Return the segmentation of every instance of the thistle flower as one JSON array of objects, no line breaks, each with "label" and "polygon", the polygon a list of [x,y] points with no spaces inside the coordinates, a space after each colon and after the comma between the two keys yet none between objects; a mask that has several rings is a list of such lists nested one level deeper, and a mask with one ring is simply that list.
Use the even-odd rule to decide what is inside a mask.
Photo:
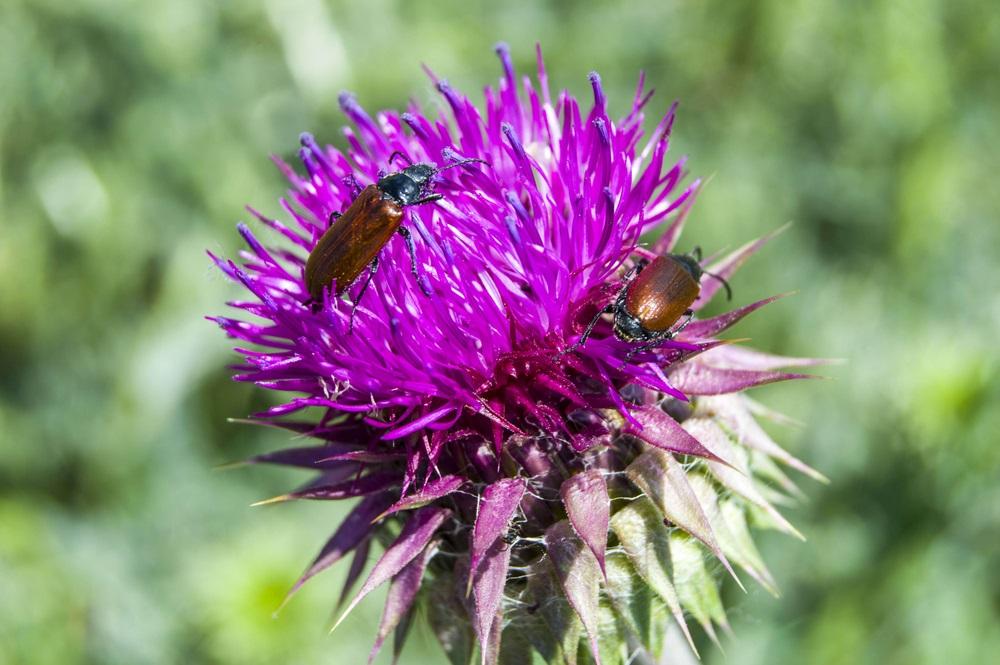
[{"label": "thistle flower", "polygon": [[[344,615],[380,584],[390,585],[372,656],[395,631],[397,655],[416,608],[422,606],[451,663],[467,663],[478,646],[482,663],[527,663],[535,651],[547,662],[627,663],[637,652],[660,658],[666,626],[675,622],[694,649],[689,618],[716,640],[716,627],[729,628],[717,589],[720,570],[738,579],[738,568],[773,592],[776,584],[751,540],[748,523],[799,535],[774,507],[799,492],[782,467],[823,478],[779,447],[756,422],[755,416],[783,419],[742,394],[748,387],[805,376],[779,370],[816,361],[775,356],[723,341],[716,336],[775,297],[710,318],[695,318],[678,334],[642,350],[616,336],[610,321],[595,317],[618,294],[635,262],[673,252],[700,183],[682,186],[684,162],[665,163],[676,104],[646,138],[642,121],[652,93],[645,93],[642,77],[627,116],[613,121],[598,74],[589,75],[594,99],[586,110],[566,91],[552,98],[539,50],[537,80],[517,79],[507,48],[500,46],[503,75],[497,89],[486,88],[483,111],[445,81],[429,73],[449,110],[447,119],[430,120],[415,103],[404,113],[367,114],[350,94],[339,100],[353,127],[344,129],[346,153],[301,135],[302,173],[278,161],[293,187],[282,203],[291,224],[250,212],[285,240],[269,249],[243,224],[237,228],[249,246],[241,264],[212,257],[220,268],[253,296],[232,304],[245,318],[213,317],[228,335],[246,343],[236,380],[298,395],[253,417],[317,440],[317,445],[284,449],[250,460],[313,470],[316,477],[299,489],[267,501],[359,499],[291,590],[350,554],[353,558],[341,600]],[[304,275],[305,260],[336,214],[348,208],[362,187],[384,176],[396,151],[410,161],[444,166],[473,158],[481,160],[437,173],[433,187],[440,201],[406,207],[402,224],[417,238],[415,279],[404,239],[391,239],[381,251],[381,267],[358,305],[332,296],[310,306]],[[744,261],[769,239],[764,237],[706,265],[694,311],[708,303]],[[353,597],[376,540],[385,547]],[[593,319],[598,322],[584,345],[580,335]],[[363,279],[346,290],[357,301]],[[646,248],[640,238],[654,232],[659,238]]]}]

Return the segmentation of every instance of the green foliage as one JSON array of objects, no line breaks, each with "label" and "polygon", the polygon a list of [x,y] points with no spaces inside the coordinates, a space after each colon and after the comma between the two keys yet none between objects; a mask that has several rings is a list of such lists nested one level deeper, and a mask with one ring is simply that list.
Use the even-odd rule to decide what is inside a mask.
[{"label": "green foliage", "polygon": [[[827,369],[834,381],[761,388],[754,397],[807,423],[797,434],[778,433],[797,455],[832,479],[830,486],[802,482],[808,499],[791,519],[810,540],[804,545],[775,534],[759,543],[784,598],[752,587],[748,597],[728,582],[724,599],[736,638],[723,637],[728,663],[977,663],[1000,650],[1000,484],[1000,363],[995,332],[1000,328],[1000,190],[993,181],[1000,170],[1000,18],[988,2],[928,0],[833,3],[799,0],[610,3],[586,8],[565,2],[346,2],[255,0],[241,3],[8,0],[0,7],[0,575],[0,663],[197,663],[364,662],[381,609],[376,598],[365,602],[331,638],[324,634],[343,568],[314,580],[275,620],[270,613],[343,512],[329,505],[245,506],[287,488],[290,475],[272,470],[214,471],[213,466],[287,443],[287,436],[224,421],[260,409],[266,396],[228,379],[229,343],[202,317],[239,293],[210,267],[202,249],[233,255],[244,203],[274,215],[284,184],[266,155],[293,156],[300,130],[339,142],[336,92],[349,87],[368,108],[437,103],[419,62],[471,92],[499,75],[490,46],[506,38],[523,72],[532,67],[534,41],[544,44],[551,83],[585,94],[589,69],[600,70],[614,108],[625,109],[639,68],[658,91],[651,113],[680,98],[675,154],[689,154],[692,174],[713,178],[700,197],[686,242],[713,249],[734,246],[792,220],[795,224],[732,282],[740,303],[793,288],[801,291],[736,329],[761,348],[781,353],[843,357],[847,363]],[[403,662],[446,662],[420,620]],[[700,651],[710,664],[724,659],[699,633]]]}]

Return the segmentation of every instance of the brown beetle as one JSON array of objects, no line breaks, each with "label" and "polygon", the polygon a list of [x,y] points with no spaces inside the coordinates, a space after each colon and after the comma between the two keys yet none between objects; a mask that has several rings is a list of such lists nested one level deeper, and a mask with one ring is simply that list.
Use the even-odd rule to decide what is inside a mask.
[{"label": "brown beetle", "polygon": [[[726,279],[703,270],[700,265],[701,250],[696,246],[690,254],[669,254],[652,260],[642,259],[626,274],[614,302],[601,309],[589,323],[580,339],[564,351],[569,352],[584,345],[604,313],[613,314],[613,329],[615,336],[624,341],[639,343],[626,354],[625,362],[638,353],[651,349],[682,331],[692,319],[694,312],[689,308],[700,295],[700,279],[705,273],[719,280],[726,289],[727,297],[731,299],[731,289]],[[685,320],[677,327],[672,327],[682,316]]]},{"label": "brown beetle", "polygon": [[442,195],[428,193],[433,176],[443,170],[473,162],[487,163],[479,159],[464,159],[441,168],[425,163],[412,164],[401,171],[389,174],[361,190],[346,212],[331,214],[331,225],[321,237],[308,257],[305,269],[305,283],[310,296],[306,303],[317,312],[322,306],[324,292],[335,282],[335,295],[340,296],[354,283],[365,268],[369,268],[368,275],[352,306],[351,319],[352,327],[354,310],[378,269],[379,253],[396,232],[405,239],[410,255],[412,272],[426,295],[430,295],[428,288],[420,279],[413,240],[407,229],[401,225],[404,207],[440,200]]}]

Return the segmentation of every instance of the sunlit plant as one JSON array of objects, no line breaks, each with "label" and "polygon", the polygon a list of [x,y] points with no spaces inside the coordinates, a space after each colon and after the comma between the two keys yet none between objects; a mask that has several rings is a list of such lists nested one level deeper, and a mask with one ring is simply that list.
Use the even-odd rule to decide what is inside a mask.
[{"label": "sunlit plant", "polygon": [[[355,499],[357,503],[292,588],[350,555],[341,618],[382,583],[390,586],[372,655],[395,633],[397,654],[420,607],[452,663],[469,663],[477,649],[482,663],[530,663],[534,651],[547,663],[622,663],[663,657],[664,633],[673,622],[694,650],[691,622],[717,640],[717,627],[729,628],[718,590],[721,578],[747,576],[772,592],[777,586],[751,539],[750,525],[800,535],[773,506],[799,494],[784,468],[823,477],[778,446],[755,418],[784,419],[743,394],[749,387],[807,376],[782,370],[818,361],[770,355],[720,338],[720,334],[777,295],[706,319],[696,313],[729,286],[738,267],[769,239],[755,240],[718,259],[692,263],[693,309],[649,343],[633,341],[614,323],[623,307],[648,323],[647,298],[670,300],[673,290],[644,295],[630,291],[647,262],[675,251],[700,181],[684,185],[684,161],[666,162],[675,106],[647,134],[642,127],[649,98],[641,79],[627,115],[612,120],[598,74],[590,74],[593,96],[587,109],[565,90],[553,98],[540,53],[536,80],[517,78],[507,48],[499,47],[503,76],[497,88],[487,88],[482,108],[431,73],[448,111],[432,120],[414,103],[402,114],[386,111],[371,118],[349,94],[340,99],[352,127],[344,129],[345,152],[301,136],[301,171],[278,162],[293,188],[283,202],[285,222],[250,211],[277,239],[266,246],[243,224],[237,228],[249,246],[240,263],[212,258],[250,297],[231,303],[239,317],[213,317],[245,357],[236,379],[293,396],[253,418],[314,439],[317,443],[257,456],[250,461],[299,467],[316,474],[304,487],[267,501]],[[394,152],[403,163],[428,163],[440,169],[463,160],[482,160],[439,171],[428,185],[441,199],[405,207],[401,224],[414,236],[415,273],[405,239],[391,238],[381,251],[379,272],[311,298],[304,265],[322,235],[368,186],[396,169]]]}]

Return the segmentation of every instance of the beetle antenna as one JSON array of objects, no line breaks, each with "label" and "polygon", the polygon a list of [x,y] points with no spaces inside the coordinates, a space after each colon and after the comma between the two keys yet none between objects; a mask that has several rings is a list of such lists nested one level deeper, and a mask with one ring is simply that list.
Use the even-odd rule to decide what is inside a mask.
[{"label": "beetle antenna", "polygon": [[406,160],[408,165],[412,165],[413,163],[411,159],[401,151],[397,150],[392,153],[387,161],[388,164],[392,164],[393,161],[400,157]]},{"label": "beetle antenna", "polygon": [[700,263],[702,259],[702,251],[701,246],[694,246],[689,254],[691,256]]},{"label": "beetle antenna", "polygon": [[484,164],[484,165],[491,166],[488,161],[478,158],[467,158],[455,162],[443,167],[437,169],[437,173],[438,172],[469,163],[476,162]]},{"label": "beetle antenna", "polygon": [[714,278],[720,282],[726,290],[727,296],[727,300],[732,300],[732,291],[730,286],[726,279],[716,274],[703,270],[702,269],[702,273],[710,276]]}]

